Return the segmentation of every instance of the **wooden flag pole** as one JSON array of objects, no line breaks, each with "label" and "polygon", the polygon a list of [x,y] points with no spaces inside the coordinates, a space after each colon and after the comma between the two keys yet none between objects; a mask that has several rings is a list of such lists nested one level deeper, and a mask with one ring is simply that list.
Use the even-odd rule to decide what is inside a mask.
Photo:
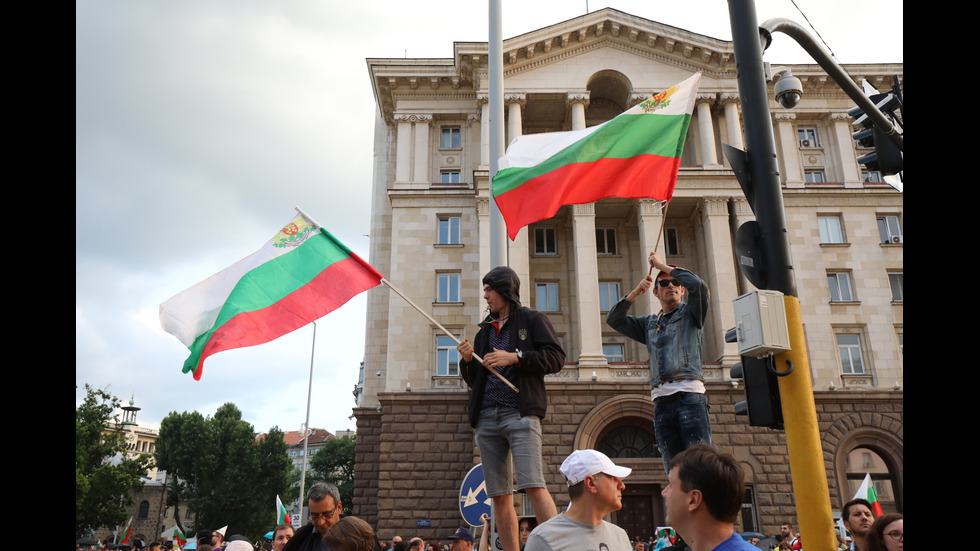
[{"label": "wooden flag pole", "polygon": [[[664,229],[666,220],[666,213],[670,203],[668,200],[665,204],[662,215],[662,221],[660,230],[658,233],[657,240],[653,252],[656,253],[659,247],[659,243],[661,238],[663,234]],[[651,265],[649,269],[648,276],[652,275],[653,266]]]},{"label": "wooden flag pole", "polygon": [[[452,333],[445,328],[425,311],[424,311],[410,299],[396,288],[386,279],[382,277],[381,282],[402,298],[417,311],[442,331],[446,335],[459,345],[462,342]],[[473,357],[482,365],[516,393],[520,390],[498,372],[485,364],[483,359],[474,352]]]}]

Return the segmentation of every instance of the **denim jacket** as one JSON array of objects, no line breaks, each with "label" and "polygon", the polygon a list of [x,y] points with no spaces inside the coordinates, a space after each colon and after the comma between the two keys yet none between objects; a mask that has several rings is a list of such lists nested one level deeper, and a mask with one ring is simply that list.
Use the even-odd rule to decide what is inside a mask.
[{"label": "denim jacket", "polygon": [[703,381],[702,368],[702,357],[703,327],[708,309],[709,292],[706,283],[693,273],[682,268],[674,268],[669,274],[685,286],[687,299],[670,312],[639,317],[625,315],[632,304],[624,297],[607,314],[607,324],[624,335],[648,345],[651,387],[671,381],[696,379]]}]

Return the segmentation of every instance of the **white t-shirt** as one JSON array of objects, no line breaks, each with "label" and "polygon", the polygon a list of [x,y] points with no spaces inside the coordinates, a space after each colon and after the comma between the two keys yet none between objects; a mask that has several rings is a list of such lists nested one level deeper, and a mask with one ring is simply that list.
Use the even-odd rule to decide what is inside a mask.
[{"label": "white t-shirt", "polygon": [[608,522],[604,521],[598,525],[588,525],[575,522],[562,513],[537,526],[531,533],[528,538],[525,551],[632,551],[632,546],[628,536],[622,528]]}]

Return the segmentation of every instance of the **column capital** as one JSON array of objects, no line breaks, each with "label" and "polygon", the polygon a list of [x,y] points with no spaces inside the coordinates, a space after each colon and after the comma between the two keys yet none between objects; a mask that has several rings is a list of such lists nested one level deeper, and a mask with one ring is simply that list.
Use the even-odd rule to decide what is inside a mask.
[{"label": "column capital", "polygon": [[641,216],[662,215],[664,203],[660,201],[652,199],[640,199],[636,202]]},{"label": "column capital", "polygon": [[476,94],[476,102],[478,106],[482,106],[489,103],[489,93],[484,92],[480,92]]},{"label": "column capital", "polygon": [[526,104],[526,93],[522,92],[516,92],[512,93],[504,93],[504,104],[508,105],[516,103],[519,104],[523,108]]},{"label": "column capital", "polygon": [[733,104],[740,105],[740,95],[736,92],[722,92],[719,96],[719,101],[722,105]]},{"label": "column capital", "polygon": [[433,120],[433,114],[405,113],[395,113],[393,117],[394,121],[399,122],[424,123],[431,124]]},{"label": "column capital", "polygon": [[728,216],[728,197],[709,197],[701,197],[700,205],[702,216]]},{"label": "column capital", "polygon": [[792,112],[779,111],[774,113],[774,117],[776,121],[794,121],[796,118],[796,114]]},{"label": "column capital", "polygon": [[590,102],[590,91],[579,91],[577,92],[569,92],[566,97],[566,105],[569,106],[576,104],[583,104],[584,106],[588,106]]},{"label": "column capital", "polygon": [[830,121],[837,123],[838,122],[849,122],[851,118],[847,113],[831,113],[829,116]]},{"label": "column capital", "polygon": [[595,217],[595,210],[594,203],[585,203],[583,204],[579,204],[573,205],[573,215],[576,216],[586,215]]},{"label": "column capital", "polygon": [[717,100],[717,93],[698,93],[696,96],[696,105],[706,103],[712,106]]}]

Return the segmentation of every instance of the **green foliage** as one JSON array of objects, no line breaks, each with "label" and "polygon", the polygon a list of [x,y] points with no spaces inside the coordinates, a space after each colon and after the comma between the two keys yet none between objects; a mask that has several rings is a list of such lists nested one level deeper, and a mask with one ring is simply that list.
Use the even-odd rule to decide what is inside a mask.
[{"label": "green foliage", "polygon": [[[226,403],[218,409],[214,416],[206,418],[197,412],[171,413],[162,422],[156,448],[156,457],[159,467],[168,471],[169,479],[168,505],[176,506],[179,500],[196,514],[196,527],[185,529],[185,533],[202,529],[215,529],[228,524],[230,533],[240,533],[255,541],[275,525],[275,498],[278,493],[286,504],[297,497],[296,478],[281,431],[275,426],[263,438],[256,440],[252,425],[243,420],[241,412],[233,403]],[[173,518],[181,518],[176,512]]]},{"label": "green foliage", "polygon": [[356,436],[347,436],[327,441],[310,459],[311,478],[315,481],[326,481],[335,484],[340,492],[344,514],[351,514],[353,506],[354,477]]},{"label": "green foliage", "polygon": [[86,384],[86,398],[76,410],[76,539],[102,526],[116,526],[127,521],[125,507],[134,503],[130,492],[143,490],[143,483],[141,478],[152,465],[151,458],[145,454],[133,459],[126,457],[126,443],[124,434],[115,430],[119,420],[114,413],[121,402],[106,390],[93,388]]}]

